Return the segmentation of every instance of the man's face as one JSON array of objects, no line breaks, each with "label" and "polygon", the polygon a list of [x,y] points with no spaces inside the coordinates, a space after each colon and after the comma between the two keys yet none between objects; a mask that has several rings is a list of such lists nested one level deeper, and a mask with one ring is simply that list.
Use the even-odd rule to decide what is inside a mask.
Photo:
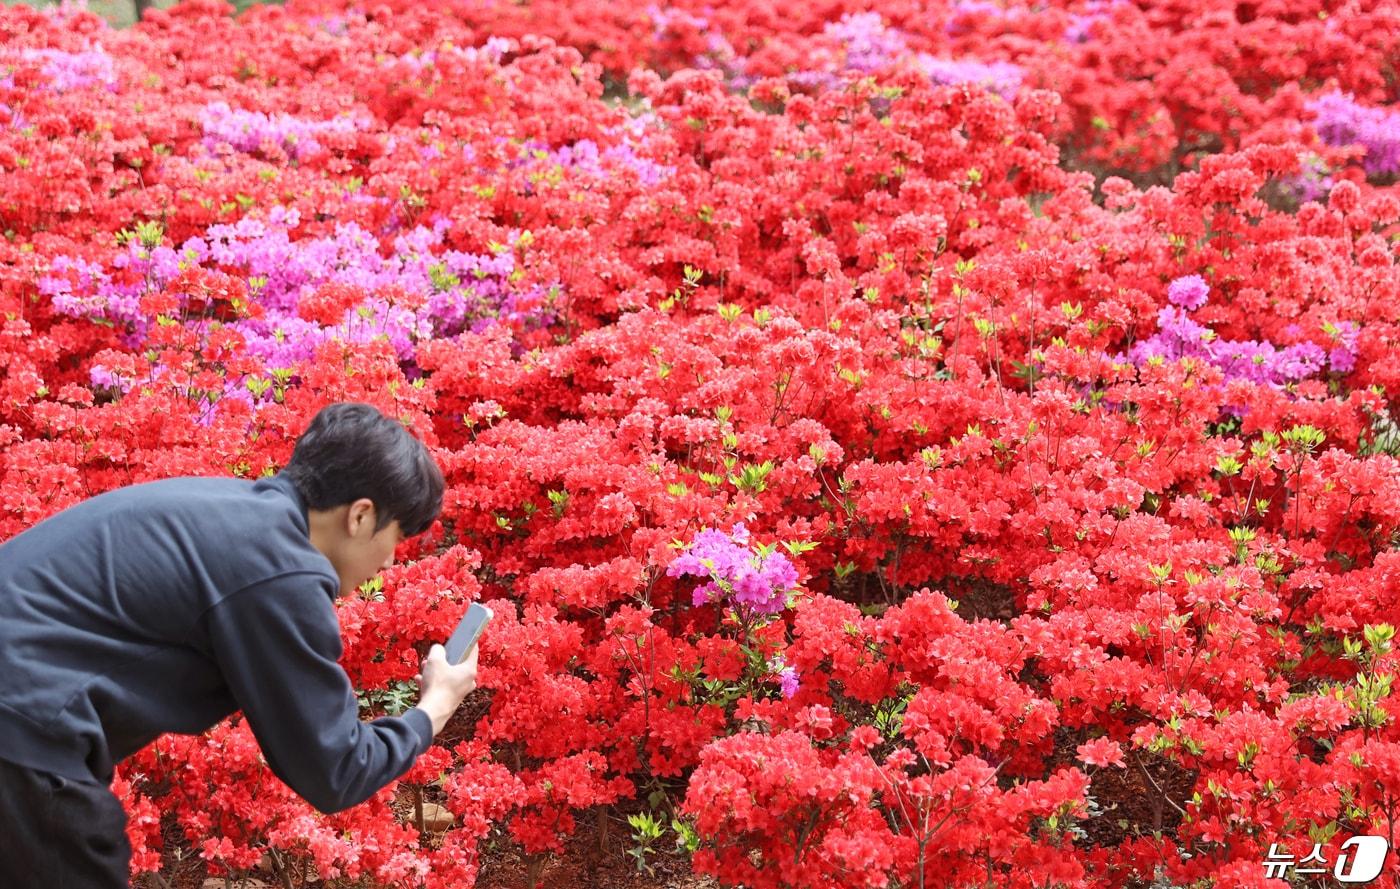
[{"label": "man's face", "polygon": [[393,565],[394,552],[405,536],[397,519],[376,530],[377,515],[373,502],[366,497],[349,504],[327,510],[310,510],[308,516],[311,544],[331,562],[340,582],[339,596],[354,592],[381,571]]},{"label": "man's face", "polygon": [[404,537],[398,521],[394,520],[377,531],[374,530],[374,518],[372,510],[365,521],[354,527],[343,550],[343,564],[338,566],[342,584],[342,595],[353,592],[380,572],[392,566],[395,549]]}]

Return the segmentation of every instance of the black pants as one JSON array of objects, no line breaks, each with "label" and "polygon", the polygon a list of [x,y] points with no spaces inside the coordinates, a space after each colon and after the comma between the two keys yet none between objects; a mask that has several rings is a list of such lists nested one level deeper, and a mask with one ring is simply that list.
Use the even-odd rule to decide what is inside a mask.
[{"label": "black pants", "polygon": [[19,889],[129,889],[130,846],[125,833],[127,818],[120,802],[106,785],[79,782],[12,764],[0,758],[0,888]]}]

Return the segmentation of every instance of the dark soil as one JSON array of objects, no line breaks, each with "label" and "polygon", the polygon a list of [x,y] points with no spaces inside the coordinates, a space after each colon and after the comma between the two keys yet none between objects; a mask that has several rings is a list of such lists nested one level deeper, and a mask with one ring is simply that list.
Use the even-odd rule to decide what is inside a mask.
[{"label": "dark soil", "polygon": [[[718,889],[719,884],[707,877],[694,875],[685,856],[674,853],[659,854],[648,861],[652,873],[641,873],[626,848],[631,845],[630,829],[624,821],[615,824],[610,817],[606,838],[601,835],[596,819],[583,819],[574,837],[569,840],[563,856],[549,856],[537,864],[538,876],[537,889],[573,889],[577,887],[596,887],[600,889]],[[484,865],[478,878],[477,889],[531,889],[528,863],[515,851],[495,855],[483,849]]]},{"label": "dark soil", "polygon": [[[627,850],[632,844],[629,827],[619,814],[609,813],[604,821],[594,817],[581,818],[576,834],[567,841],[564,855],[545,855],[532,862],[513,844],[504,841],[493,847],[484,843],[481,851],[483,863],[476,885],[477,889],[531,889],[532,870],[535,889],[574,889],[581,886],[596,889],[718,889],[719,884],[709,878],[692,874],[687,856],[673,851],[661,851],[647,859],[649,872],[641,871]],[[147,874],[132,880],[133,889],[224,889],[229,884],[235,889],[281,889],[282,882],[269,870],[260,870],[226,884],[224,877],[210,878],[203,861],[189,851],[176,826],[168,823],[165,832],[166,866],[159,876]],[[293,876],[292,885],[300,889],[350,889],[350,881],[308,879],[304,882]],[[406,794],[401,802],[406,820],[411,820],[412,804]],[[178,857],[170,852],[184,850]]]}]

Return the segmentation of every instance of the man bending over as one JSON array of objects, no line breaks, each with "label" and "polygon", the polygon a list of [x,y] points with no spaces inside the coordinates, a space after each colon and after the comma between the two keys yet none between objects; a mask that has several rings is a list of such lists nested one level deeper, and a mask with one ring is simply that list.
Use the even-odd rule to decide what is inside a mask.
[{"label": "man bending over", "polygon": [[123,807],[109,789],[114,765],[166,732],[196,734],[241,708],[272,771],[310,804],[327,813],[355,806],[408,770],[477,682],[476,650],[460,666],[449,665],[439,644],[422,663],[419,705],[400,716],[362,722],[350,680],[339,665],[342,643],[334,602],[391,565],[397,544],[427,529],[441,509],[444,479],[422,442],[368,404],[329,405],[311,421],[282,472],[255,482],[232,478],[175,478],[113,490],[67,509],[0,544],[0,887],[128,887],[130,850]]}]

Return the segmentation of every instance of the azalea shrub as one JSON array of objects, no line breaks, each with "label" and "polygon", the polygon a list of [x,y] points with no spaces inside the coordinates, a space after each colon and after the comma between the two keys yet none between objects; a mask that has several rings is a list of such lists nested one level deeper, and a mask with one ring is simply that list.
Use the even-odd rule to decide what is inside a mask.
[{"label": "azalea shrub", "polygon": [[1400,24],[1394,4],[1079,2],[778,5],[765,1],[363,5],[317,0],[248,9],[188,0],[123,31],[76,7],[0,11],[0,537],[113,487],[178,475],[257,477],[277,471],[314,412],[334,400],[366,400],[398,418],[430,446],[448,481],[441,520],[401,548],[395,568],[338,601],[348,671],[367,718],[411,707],[418,661],[475,600],[497,614],[481,643],[480,687],[414,768],[359,807],[322,816],[272,776],[239,715],[199,737],[167,735],[122,764],[113,787],[129,811],[135,873],[235,875],[270,867],[282,882],[423,889],[471,886],[492,855],[567,856],[575,833],[649,824],[639,865],[659,842],[723,885],[757,887],[1286,886],[1263,866],[1269,851],[1336,862],[1353,835],[1400,839],[1400,706],[1392,693],[1400,606],[1400,189]]}]

